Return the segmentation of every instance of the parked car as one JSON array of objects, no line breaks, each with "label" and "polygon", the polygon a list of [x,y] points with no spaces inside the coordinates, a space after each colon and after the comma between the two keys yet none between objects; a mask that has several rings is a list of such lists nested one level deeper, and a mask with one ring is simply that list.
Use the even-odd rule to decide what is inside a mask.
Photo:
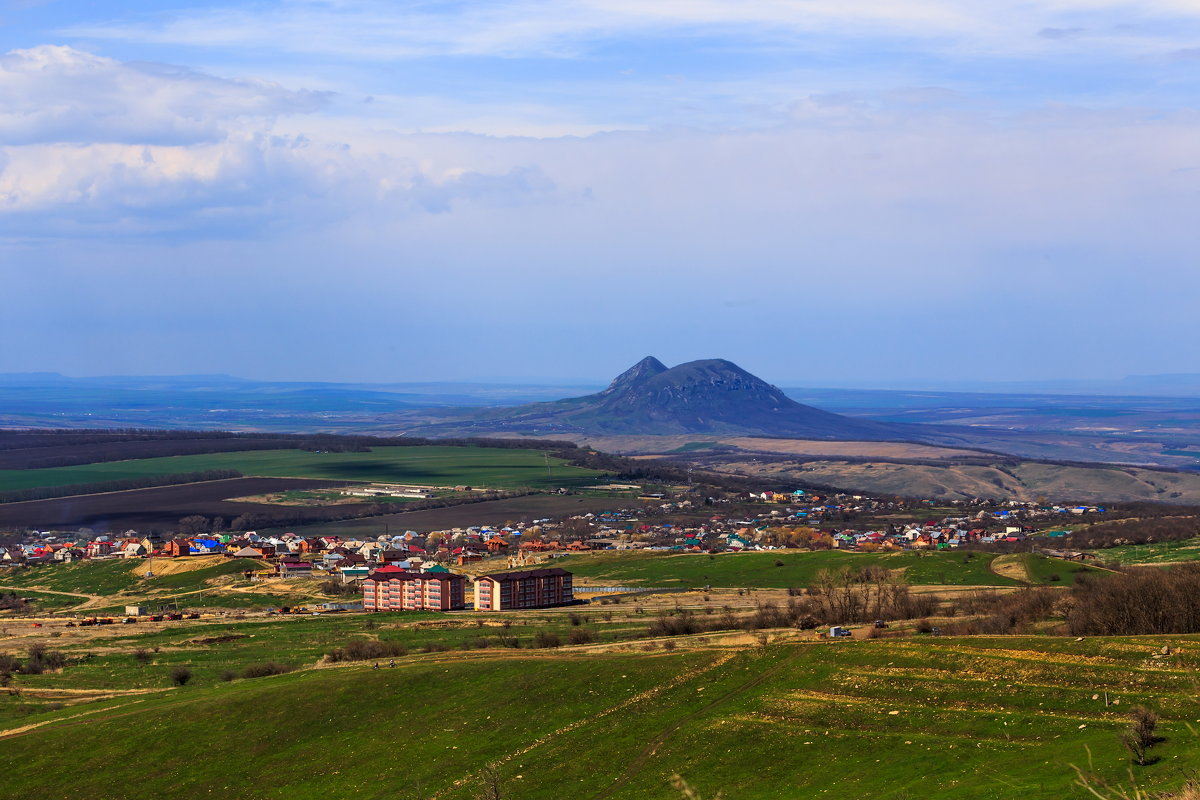
[{"label": "parked car", "polygon": [[879,629],[886,628],[888,627],[888,623],[882,619],[878,619],[874,621],[874,628]]},{"label": "parked car", "polygon": [[829,637],[833,638],[852,637],[852,632],[847,628],[840,626],[834,626],[829,629]]}]

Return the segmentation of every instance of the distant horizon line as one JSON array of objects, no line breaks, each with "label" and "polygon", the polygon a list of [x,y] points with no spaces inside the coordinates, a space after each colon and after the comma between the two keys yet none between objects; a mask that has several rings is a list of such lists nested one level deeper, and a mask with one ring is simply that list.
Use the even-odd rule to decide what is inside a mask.
[{"label": "distant horizon line", "polygon": [[[920,382],[856,381],[817,384],[793,381],[767,381],[782,389],[813,391],[912,392],[933,392],[953,394],[994,394],[1101,395],[1115,391],[1122,396],[1137,396],[1149,392],[1148,396],[1164,396],[1164,388],[1185,391],[1184,397],[1200,392],[1200,373],[1128,374],[1120,378],[1077,378],[1008,380],[1004,381],[928,379]],[[554,388],[596,390],[606,387],[613,378],[550,378],[543,376],[459,379],[364,380],[280,379],[248,378],[227,373],[124,374],[70,375],[60,371],[39,371],[0,372],[0,387],[22,380],[97,381],[167,381],[196,382],[208,380],[247,384],[350,386],[355,387],[393,387],[452,386],[534,388],[545,389]],[[1157,384],[1161,384],[1155,392],[1145,384]]]}]

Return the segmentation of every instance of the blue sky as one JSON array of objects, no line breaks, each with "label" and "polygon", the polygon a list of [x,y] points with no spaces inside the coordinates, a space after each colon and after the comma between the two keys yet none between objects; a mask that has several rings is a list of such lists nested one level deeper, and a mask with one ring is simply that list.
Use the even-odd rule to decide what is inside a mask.
[{"label": "blue sky", "polygon": [[225,372],[254,378],[321,380],[601,380],[649,353],[669,362],[724,356],[780,385],[902,384],[969,379],[1107,378],[1139,373],[1200,372],[1196,222],[1200,195],[1200,7],[1194,1],[790,0],[418,2],[0,2],[0,372],[53,370],[75,375]]}]

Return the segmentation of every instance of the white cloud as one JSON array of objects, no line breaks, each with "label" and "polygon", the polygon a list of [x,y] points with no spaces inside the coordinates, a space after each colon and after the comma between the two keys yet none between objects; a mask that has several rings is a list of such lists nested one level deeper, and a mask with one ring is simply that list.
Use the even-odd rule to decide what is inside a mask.
[{"label": "white cloud", "polygon": [[288,90],[279,85],[251,80],[226,80],[179,67],[147,63],[124,63],[69,47],[46,45],[0,55],[0,141],[8,145],[53,142],[152,144],[177,144],[220,141],[230,125],[246,119],[268,119],[281,115],[312,112],[326,101],[325,93]]},{"label": "white cloud", "polygon": [[553,184],[535,168],[518,165],[483,173],[457,161],[440,162],[411,155],[355,151],[338,139],[311,140],[301,132],[280,133],[274,129],[279,117],[319,109],[323,96],[253,80],[225,80],[170,65],[125,63],[66,47],[43,46],[0,55],[0,230],[11,236],[124,234],[243,235],[265,226],[296,226],[312,219],[331,220],[367,207],[383,208],[394,214],[446,212],[460,202],[504,204],[554,192]]}]

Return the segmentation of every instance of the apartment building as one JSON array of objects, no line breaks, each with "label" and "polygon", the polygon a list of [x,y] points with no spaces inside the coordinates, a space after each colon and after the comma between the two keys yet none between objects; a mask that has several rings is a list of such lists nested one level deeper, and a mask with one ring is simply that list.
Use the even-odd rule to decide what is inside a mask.
[{"label": "apartment building", "polygon": [[567,604],[574,601],[572,580],[573,576],[569,571],[557,567],[513,572],[497,573],[481,576],[475,580],[475,610],[480,611],[494,611],[536,608]]},{"label": "apartment building", "polygon": [[385,566],[371,571],[363,582],[363,606],[365,611],[430,610],[448,611],[465,608],[464,592],[466,582],[463,576],[447,572],[414,572],[399,567]]}]

